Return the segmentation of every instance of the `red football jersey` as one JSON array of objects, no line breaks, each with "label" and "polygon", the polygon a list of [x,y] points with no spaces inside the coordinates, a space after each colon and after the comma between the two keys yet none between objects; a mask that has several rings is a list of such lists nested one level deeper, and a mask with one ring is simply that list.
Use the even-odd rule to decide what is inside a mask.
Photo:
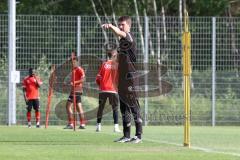
[{"label": "red football jersey", "polygon": [[[83,80],[85,77],[85,73],[83,69],[84,68],[79,67],[75,67],[73,73],[74,71],[74,75],[72,73],[72,77],[71,79],[72,85],[74,81],[73,80],[73,76],[74,76],[75,82],[75,92],[81,92],[83,91],[82,87],[83,89],[83,83],[76,83],[76,81]],[[73,91],[73,86],[71,91],[72,93]]]},{"label": "red football jersey", "polygon": [[96,82],[99,86],[100,91],[105,92],[110,92],[117,93],[117,89],[118,75],[118,66],[116,62],[115,64],[112,60],[108,60],[108,61],[103,63],[100,68],[99,73],[98,73],[96,78]]},{"label": "red football jersey", "polygon": [[28,76],[26,77],[25,77],[22,83],[23,88],[25,88],[26,94],[26,98],[29,100],[34,99],[38,99],[40,98],[38,88],[40,87],[38,86],[42,84],[42,83],[41,79],[39,77],[35,76]]}]

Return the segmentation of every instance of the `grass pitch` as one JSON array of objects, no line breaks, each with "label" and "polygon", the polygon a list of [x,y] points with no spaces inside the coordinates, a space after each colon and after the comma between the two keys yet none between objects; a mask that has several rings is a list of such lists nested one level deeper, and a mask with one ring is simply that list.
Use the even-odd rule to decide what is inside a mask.
[{"label": "grass pitch", "polygon": [[[123,143],[117,143],[112,141],[122,136],[122,133],[112,133],[113,127],[111,126],[102,126],[102,132],[96,133],[95,130],[95,126],[87,126],[87,130],[79,130],[75,131],[69,130],[62,130],[63,126],[51,126],[47,129],[43,128],[27,128],[24,126],[14,126],[10,127],[4,126],[0,126],[0,159],[3,160],[59,160],[121,160],[173,160],[204,160],[208,159],[215,160],[240,160],[240,127],[191,127],[191,148],[182,147],[183,139],[183,127],[173,126],[152,126],[144,127],[143,143],[139,144]],[[135,130],[133,126],[132,131]]]}]

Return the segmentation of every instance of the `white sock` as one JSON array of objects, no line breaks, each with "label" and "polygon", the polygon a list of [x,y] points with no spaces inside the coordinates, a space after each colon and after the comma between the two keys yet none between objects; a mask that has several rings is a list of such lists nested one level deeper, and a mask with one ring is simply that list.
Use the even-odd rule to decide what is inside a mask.
[{"label": "white sock", "polygon": [[101,123],[97,123],[96,127],[96,131],[101,131]]},{"label": "white sock", "polygon": [[116,128],[119,128],[119,125],[118,124],[114,124],[115,129]]}]

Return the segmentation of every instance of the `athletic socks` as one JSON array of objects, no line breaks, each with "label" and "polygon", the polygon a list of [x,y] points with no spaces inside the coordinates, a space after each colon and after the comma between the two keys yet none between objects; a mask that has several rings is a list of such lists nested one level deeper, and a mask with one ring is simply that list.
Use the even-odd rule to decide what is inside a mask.
[{"label": "athletic socks", "polygon": [[97,123],[96,128],[96,132],[100,132],[101,130],[101,123]]},{"label": "athletic socks", "polygon": [[40,111],[35,111],[36,124],[37,123],[41,122],[40,121]]},{"label": "athletic socks", "polygon": [[85,126],[86,122],[84,118],[82,117],[84,117],[83,114],[80,114],[80,125],[79,129],[85,129]]},{"label": "athletic socks", "polygon": [[27,121],[30,122],[31,122],[31,112],[28,111],[27,114]]},{"label": "athletic socks", "polygon": [[86,122],[86,120],[82,117],[84,117],[83,114],[80,114],[80,126],[85,126]]},{"label": "athletic socks", "polygon": [[73,124],[74,119],[73,118],[71,115],[68,117],[68,124]]},{"label": "athletic socks", "polygon": [[114,124],[114,132],[118,132],[118,133],[122,131],[119,129],[119,125],[118,124]]},{"label": "athletic socks", "polygon": [[[36,125],[39,129],[40,126],[40,111],[35,111]],[[27,117],[28,127],[31,128],[31,111],[28,111],[27,113]]]}]

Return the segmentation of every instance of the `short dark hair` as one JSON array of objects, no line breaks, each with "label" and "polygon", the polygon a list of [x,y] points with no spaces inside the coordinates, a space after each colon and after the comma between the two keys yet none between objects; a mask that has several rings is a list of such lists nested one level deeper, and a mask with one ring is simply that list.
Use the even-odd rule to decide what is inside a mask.
[{"label": "short dark hair", "polygon": [[121,16],[118,20],[118,22],[126,21],[129,26],[131,26],[132,21],[130,16]]},{"label": "short dark hair", "polygon": [[117,50],[115,49],[110,49],[112,50],[107,50],[107,54],[108,58],[112,58],[112,54],[113,52],[117,52]]},{"label": "short dark hair", "polygon": [[72,50],[72,54],[71,57],[72,55],[71,59],[74,60],[78,61],[78,56],[77,58],[76,51],[74,50]]},{"label": "short dark hair", "polygon": [[108,51],[115,49],[117,49],[117,47],[118,47],[116,43],[112,42],[106,42],[104,45],[105,50]]},{"label": "short dark hair", "polygon": [[28,72],[29,70],[29,74],[30,76],[34,74],[34,69],[33,68],[29,68]]}]

